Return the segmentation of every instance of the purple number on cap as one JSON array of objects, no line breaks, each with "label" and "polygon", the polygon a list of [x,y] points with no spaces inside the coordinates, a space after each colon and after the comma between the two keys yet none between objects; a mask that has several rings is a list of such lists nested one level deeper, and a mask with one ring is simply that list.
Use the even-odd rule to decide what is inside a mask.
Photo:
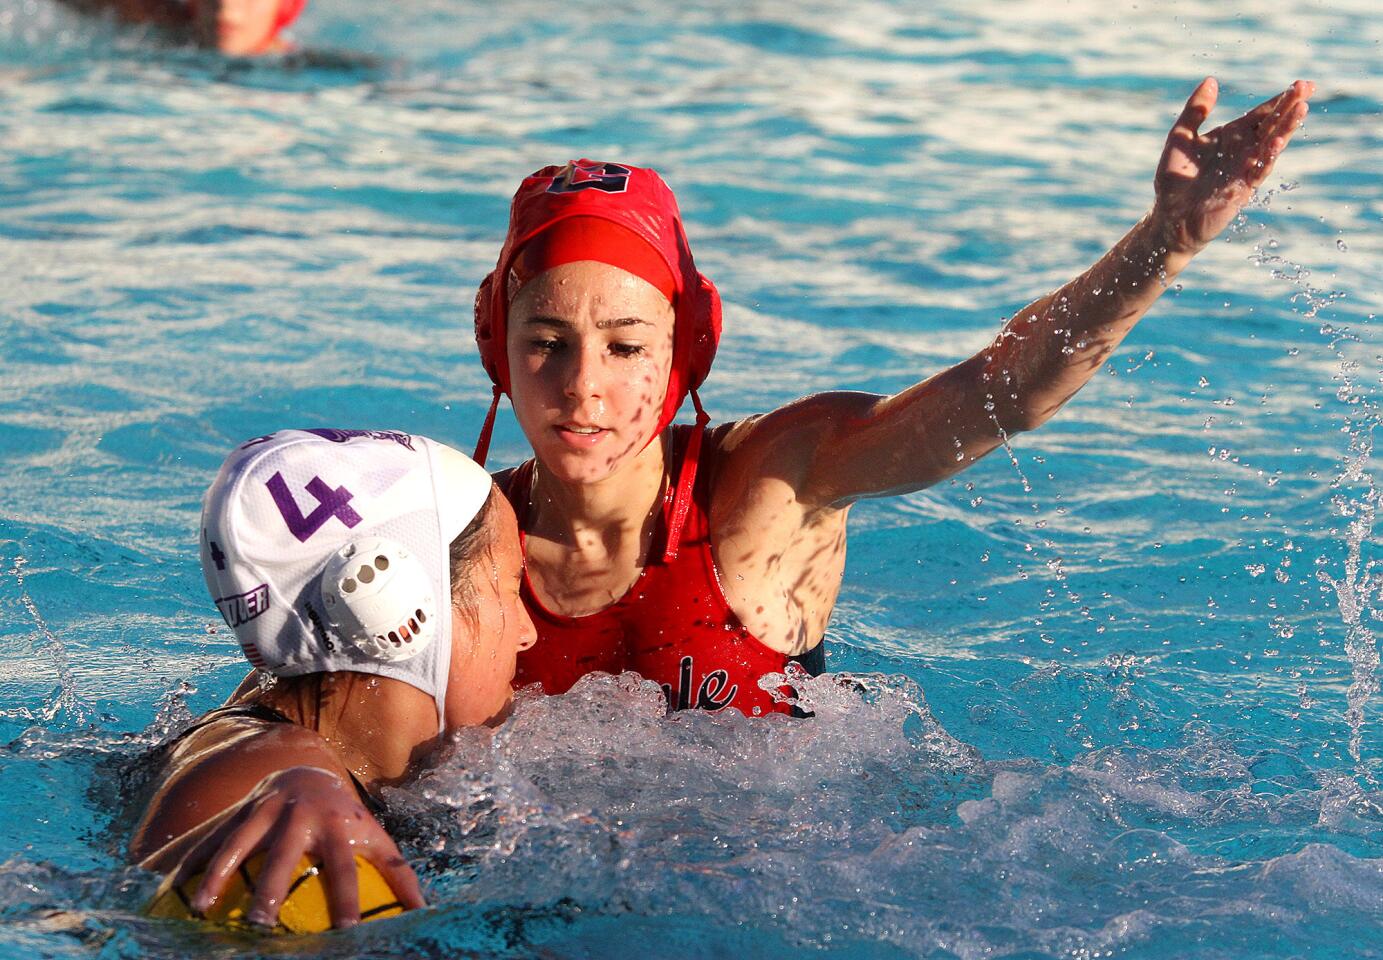
[{"label": "purple number on cap", "polygon": [[348,504],[353,495],[345,486],[335,488],[330,487],[319,477],[315,476],[306,484],[306,491],[318,501],[318,506],[304,517],[281,474],[276,472],[265,484],[290,531],[299,541],[304,543],[333,517],[337,517],[347,528],[352,528],[361,522],[362,517]]}]

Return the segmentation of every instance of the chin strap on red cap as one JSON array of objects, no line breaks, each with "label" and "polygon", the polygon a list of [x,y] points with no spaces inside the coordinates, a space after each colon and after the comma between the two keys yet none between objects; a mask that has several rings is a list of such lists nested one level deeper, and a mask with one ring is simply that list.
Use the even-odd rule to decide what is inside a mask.
[{"label": "chin strap on red cap", "polygon": [[493,397],[487,413],[472,457],[479,465],[484,467],[502,393],[501,388],[497,384],[493,388]]},{"label": "chin strap on red cap", "polygon": [[689,438],[687,448],[683,456],[675,486],[669,488],[668,493],[673,495],[671,507],[665,514],[667,528],[663,558],[664,564],[677,558],[681,535],[689,508],[703,439],[710,419],[701,404],[696,390],[692,389],[690,393],[696,412],[696,425]]}]

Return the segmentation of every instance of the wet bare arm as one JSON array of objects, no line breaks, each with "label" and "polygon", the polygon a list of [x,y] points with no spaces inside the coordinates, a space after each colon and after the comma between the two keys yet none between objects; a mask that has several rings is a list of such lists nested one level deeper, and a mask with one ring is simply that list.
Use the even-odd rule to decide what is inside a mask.
[{"label": "wet bare arm", "polygon": [[166,775],[131,842],[130,858],[149,870],[175,874],[178,884],[203,871],[204,877],[191,901],[200,912],[212,907],[241,863],[263,849],[266,853],[249,918],[254,922],[272,925],[300,858],[307,854],[323,864],[334,926],[352,926],[360,919],[354,855],[360,854],[376,866],[407,909],[425,905],[416,877],[385,830],[361,802],[349,774],[331,747],[318,734],[294,724],[271,724],[229,718],[196,731],[178,744],[167,763]]},{"label": "wet bare arm", "polygon": [[1179,272],[1233,219],[1265,178],[1306,114],[1313,84],[1301,81],[1237,119],[1204,135],[1198,131],[1218,98],[1215,80],[1208,78],[1196,88],[1169,135],[1155,176],[1155,208],[1100,260],[1074,280],[1018,312],[988,347],[969,359],[892,397],[838,392],[813,396],[744,424],[736,441],[748,457],[770,450],[775,475],[793,489],[800,509],[843,508],[858,498],[900,493],[929,486],[959,471],[1001,444],[1006,437],[1042,425],[1084,385]]},{"label": "wet bare arm", "polygon": [[176,744],[165,765],[163,778],[130,843],[130,859],[155,869],[167,869],[184,851],[166,846],[176,838],[182,838],[243,800],[265,777],[295,766],[314,766],[348,779],[349,775],[330,746],[319,735],[296,724],[271,724],[240,718],[228,718],[199,729]]}]

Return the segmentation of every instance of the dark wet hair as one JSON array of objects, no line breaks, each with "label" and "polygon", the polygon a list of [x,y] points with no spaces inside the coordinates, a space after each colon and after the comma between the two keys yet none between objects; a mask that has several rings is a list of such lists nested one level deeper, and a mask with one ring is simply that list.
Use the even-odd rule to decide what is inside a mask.
[{"label": "dark wet hair", "polygon": [[452,604],[471,625],[478,623],[478,597],[470,575],[470,568],[488,552],[494,543],[495,537],[491,521],[496,511],[495,506],[496,498],[502,496],[498,487],[492,485],[491,494],[472,520],[451,543],[449,549],[449,562]]}]

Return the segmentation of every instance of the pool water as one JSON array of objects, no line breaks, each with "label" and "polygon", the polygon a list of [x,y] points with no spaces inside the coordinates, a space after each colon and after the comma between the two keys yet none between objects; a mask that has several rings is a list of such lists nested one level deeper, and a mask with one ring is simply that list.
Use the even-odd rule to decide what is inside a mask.
[{"label": "pool water", "polygon": [[[315,2],[299,25],[307,61],[232,64],[76,18],[47,0],[0,0],[0,690],[0,957],[708,957],[1383,957],[1383,701],[1378,690],[1383,571],[1377,532],[1383,230],[1383,22],[1364,0],[1283,3],[779,2],[537,4]],[[1224,119],[1302,75],[1321,87],[1306,126],[1245,218],[1203,254],[1062,416],[940,487],[855,509],[845,587],[829,635],[831,675],[803,684],[810,721],[686,713],[666,719],[656,690],[634,677],[592,677],[561,698],[526,697],[493,739],[467,734],[422,779],[394,793],[392,823],[428,885],[430,910],[302,942],[210,933],[138,916],[156,879],[122,863],[128,820],[118,813],[144,751],[229,694],[246,668],[202,588],[194,542],[199,496],[234,442],[284,426],[400,427],[469,448],[490,395],[468,332],[472,292],[495,258],[511,190],[531,168],[584,155],[657,166],[678,191],[700,263],[726,296],[726,338],[703,398],[717,420],[743,416],[825,388],[893,392],[978,350],[1014,310],[1083,269],[1146,210],[1163,135],[1199,77],[1220,77]],[[501,465],[524,456],[522,437],[506,414],[492,456]]]}]

